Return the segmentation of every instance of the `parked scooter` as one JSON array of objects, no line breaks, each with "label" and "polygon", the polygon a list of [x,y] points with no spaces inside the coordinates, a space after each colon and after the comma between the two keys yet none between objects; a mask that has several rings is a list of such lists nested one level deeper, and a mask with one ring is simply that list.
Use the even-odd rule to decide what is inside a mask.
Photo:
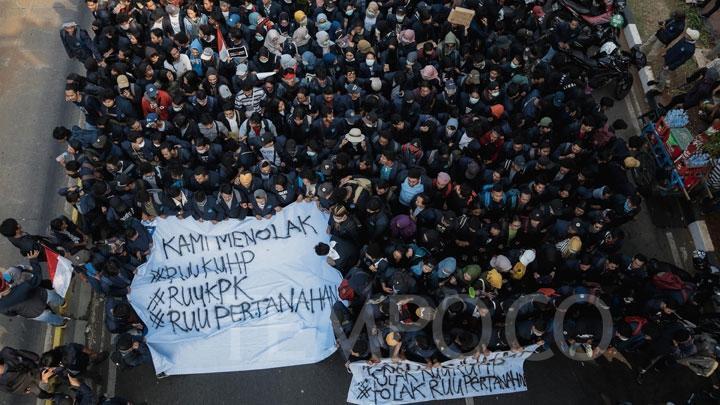
[{"label": "parked scooter", "polygon": [[591,88],[596,89],[612,84],[614,85],[613,96],[619,100],[624,98],[630,91],[633,83],[633,76],[629,70],[631,65],[642,59],[638,54],[640,49],[633,49],[632,53],[622,51],[614,41],[608,41],[600,47],[599,51],[594,56],[589,57],[579,51],[567,51],[559,52],[556,57],[560,59],[555,64],[566,68],[573,76]]}]

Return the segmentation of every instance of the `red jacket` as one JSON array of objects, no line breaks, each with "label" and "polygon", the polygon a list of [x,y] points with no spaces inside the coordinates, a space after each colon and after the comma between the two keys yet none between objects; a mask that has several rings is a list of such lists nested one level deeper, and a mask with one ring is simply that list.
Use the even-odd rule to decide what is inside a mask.
[{"label": "red jacket", "polygon": [[158,89],[156,97],[154,101],[157,105],[157,107],[153,109],[151,106],[151,100],[147,96],[143,96],[141,103],[142,110],[143,112],[143,116],[146,117],[149,113],[153,112],[157,113],[161,120],[168,120],[170,116],[169,111],[171,107],[172,102],[172,98],[166,91]]}]

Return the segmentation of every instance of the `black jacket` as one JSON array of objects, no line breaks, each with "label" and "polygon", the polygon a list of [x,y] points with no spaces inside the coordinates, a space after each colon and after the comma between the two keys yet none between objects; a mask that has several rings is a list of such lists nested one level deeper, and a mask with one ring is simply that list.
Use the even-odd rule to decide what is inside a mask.
[{"label": "black jacket", "polygon": [[26,281],[14,286],[10,288],[8,294],[0,298],[0,312],[8,316],[21,316],[27,318],[37,318],[47,307],[47,292],[44,288],[40,287],[42,280],[42,270],[37,260],[30,260],[32,268],[32,277]]}]

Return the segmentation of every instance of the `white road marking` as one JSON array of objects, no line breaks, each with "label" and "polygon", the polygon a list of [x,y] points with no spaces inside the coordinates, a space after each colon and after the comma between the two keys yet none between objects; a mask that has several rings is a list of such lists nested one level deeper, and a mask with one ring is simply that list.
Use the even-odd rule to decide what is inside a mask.
[{"label": "white road marking", "polygon": [[677,245],[671,232],[666,232],[666,237],[668,241],[673,259],[674,262],[676,266],[681,267],[682,267],[682,263],[680,260],[680,255],[678,250]]}]

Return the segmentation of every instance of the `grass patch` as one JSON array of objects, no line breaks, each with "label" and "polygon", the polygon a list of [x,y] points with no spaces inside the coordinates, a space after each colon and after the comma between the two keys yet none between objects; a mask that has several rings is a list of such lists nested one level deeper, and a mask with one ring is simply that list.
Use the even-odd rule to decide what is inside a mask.
[{"label": "grass patch", "polygon": [[702,16],[702,9],[694,6],[685,4],[684,0],[629,0],[628,4],[633,15],[640,34],[644,41],[650,36],[654,35],[658,28],[657,21],[667,19],[673,10],[684,10],[686,15],[686,26],[698,30],[701,35],[697,45],[700,48],[709,48],[713,46],[715,41]]}]

